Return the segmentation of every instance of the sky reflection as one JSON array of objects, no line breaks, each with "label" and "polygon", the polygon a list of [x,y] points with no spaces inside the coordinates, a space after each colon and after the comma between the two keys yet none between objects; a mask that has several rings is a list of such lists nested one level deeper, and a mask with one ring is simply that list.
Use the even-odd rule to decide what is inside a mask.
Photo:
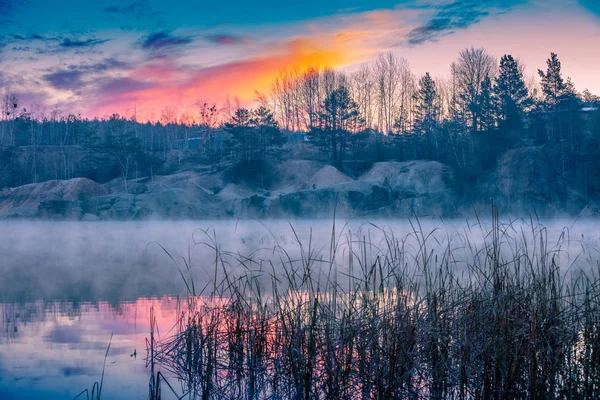
[{"label": "sky reflection", "polygon": [[[160,248],[148,244],[158,242],[175,256],[185,256],[192,260],[194,277],[198,290],[211,283],[214,272],[214,250],[205,244],[214,239],[228,255],[228,272],[249,273],[250,269],[242,266],[239,255],[250,255],[263,260],[261,284],[268,288],[269,273],[280,274],[281,262],[276,246],[293,260],[301,260],[301,251],[288,221],[270,221],[265,224],[255,221],[207,221],[185,222],[101,223],[9,222],[0,222],[0,278],[0,399],[70,399],[100,379],[104,356],[110,337],[114,334],[107,362],[103,395],[108,399],[146,399],[150,374],[145,362],[145,341],[150,335],[150,311],[153,307],[161,338],[167,338],[177,319],[177,295],[185,295],[185,286],[175,266]],[[394,220],[337,222],[335,231],[338,243],[337,264],[340,278],[345,276],[350,241],[369,239],[372,244],[370,257],[375,257],[391,236],[402,242],[407,253],[419,247],[415,229],[422,229],[428,241],[432,259],[442,259],[450,247],[455,257],[452,267],[458,269],[473,261],[473,253],[482,246],[487,228],[463,220],[445,221],[431,220],[420,221]],[[556,255],[566,276],[577,273],[579,265],[595,265],[600,258],[600,226],[596,220],[552,220],[540,222],[548,239],[549,251],[560,250]],[[306,251],[310,242],[313,257],[325,260],[312,266],[328,271],[332,221],[302,220],[292,224]],[[531,252],[539,242],[539,235],[532,241],[529,221],[515,221],[504,227],[512,237],[527,241]],[[509,254],[514,243],[505,242],[504,248]],[[258,270],[262,267],[258,261],[251,268]],[[130,357],[135,350],[138,357]]]},{"label": "sky reflection", "polygon": [[[150,308],[154,308],[160,333],[168,334],[176,319],[177,299],[172,297],[164,297],[160,299],[142,299],[113,306],[105,302],[75,304],[67,302],[45,303],[41,301],[19,305],[0,303],[0,399],[30,399],[50,398],[71,399],[86,388],[91,388],[94,382],[100,380],[105,353],[112,333],[114,334],[106,363],[103,397],[113,399],[146,399],[150,369],[146,367],[145,339],[149,336]],[[130,356],[137,350],[137,357]]]}]

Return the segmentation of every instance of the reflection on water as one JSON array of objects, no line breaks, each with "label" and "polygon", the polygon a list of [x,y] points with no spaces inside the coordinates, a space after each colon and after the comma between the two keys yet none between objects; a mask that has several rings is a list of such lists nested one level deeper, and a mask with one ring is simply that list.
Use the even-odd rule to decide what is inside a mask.
[{"label": "reflection on water", "polygon": [[105,353],[111,334],[114,334],[106,363],[106,369],[102,397],[109,399],[146,399],[149,376],[145,361],[146,353],[145,339],[149,332],[150,310],[153,306],[160,334],[167,334],[176,319],[177,298],[165,297],[159,299],[140,299],[134,302],[111,305],[105,302],[75,304],[68,302],[45,303],[41,301],[22,304],[0,304],[0,399],[35,399],[46,398],[71,399],[84,389],[91,388],[94,382],[100,380]]},{"label": "reflection on water", "polygon": [[[280,260],[274,258],[273,246],[278,246],[292,259],[298,259],[311,243],[314,258],[329,259],[332,221],[302,221],[294,223],[294,231],[287,221],[270,221],[264,225],[256,221],[111,223],[4,222],[0,223],[0,345],[0,399],[58,398],[70,399],[99,380],[109,339],[114,334],[106,365],[103,399],[146,399],[151,371],[146,366],[146,341],[150,328],[150,308],[154,308],[160,335],[166,337],[177,319],[177,296],[186,294],[185,285],[170,258],[161,246],[174,256],[183,256],[192,262],[192,272],[198,288],[209,284],[214,275],[214,249],[204,244],[223,243],[223,250],[245,255],[253,254],[276,265]],[[385,247],[386,234],[392,233],[406,251],[419,247],[414,230],[421,229],[427,238],[432,259],[452,249],[454,268],[463,268],[472,258],[478,244],[482,242],[485,229],[463,221],[422,221],[416,226],[405,220],[375,222],[377,226],[361,221],[352,221],[342,229],[343,223],[336,226],[341,277],[350,246],[346,240],[368,240],[375,256],[378,247]],[[548,243],[552,246],[563,234],[565,241],[558,256],[565,258],[562,265],[575,272],[578,263],[596,265],[600,240],[599,221],[545,221]],[[537,246],[536,241],[526,237],[528,223],[521,221],[506,227],[511,237],[522,235],[527,246]],[[247,272],[246,268],[232,263],[229,267]],[[299,248],[297,237],[306,247]],[[164,398],[169,398],[167,391],[163,391]],[[510,252],[510,242],[504,247]]]}]

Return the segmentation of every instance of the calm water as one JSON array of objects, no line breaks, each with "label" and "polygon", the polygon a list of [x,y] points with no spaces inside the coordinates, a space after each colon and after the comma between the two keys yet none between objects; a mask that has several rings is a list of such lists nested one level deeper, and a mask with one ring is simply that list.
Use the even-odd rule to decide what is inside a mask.
[{"label": "calm water", "polygon": [[[254,255],[259,259],[274,261],[273,247],[278,245],[293,258],[300,257],[300,249],[294,238],[298,235],[307,250],[309,242],[314,253],[328,260],[332,228],[332,221],[303,221],[293,223],[294,230],[285,221],[268,221],[264,225],[256,221],[200,222],[91,223],[49,222],[4,222],[0,226],[0,399],[71,399],[100,379],[107,345],[113,336],[107,359],[102,398],[111,399],[146,399],[150,372],[146,365],[145,341],[150,331],[150,308],[154,309],[161,337],[166,337],[176,321],[178,296],[186,294],[185,285],[170,255],[183,268],[182,256],[191,264],[196,287],[203,287],[213,277],[214,243],[222,243],[222,250]],[[575,271],[585,257],[597,260],[600,246],[600,226],[598,221],[543,220],[551,248],[562,236],[568,241],[562,247],[563,266],[570,271]],[[471,255],[466,239],[475,247],[483,241],[484,231],[463,221],[422,220],[422,232],[433,234],[428,238],[429,248],[441,255],[449,246],[458,255],[455,267],[462,268]],[[339,239],[338,254],[341,269],[348,251],[347,238],[366,238],[373,244],[373,254],[383,242],[384,231],[401,239],[416,229],[407,220],[375,221],[376,226],[353,220],[345,227],[338,221],[335,232]],[[527,232],[527,222],[518,222],[509,228],[515,233]],[[406,239],[406,249],[418,247],[414,235]],[[239,264],[231,263],[230,270],[244,270]],[[174,398],[163,389],[164,398]],[[527,239],[531,247],[535,241]],[[173,377],[173,385],[180,389]]]}]

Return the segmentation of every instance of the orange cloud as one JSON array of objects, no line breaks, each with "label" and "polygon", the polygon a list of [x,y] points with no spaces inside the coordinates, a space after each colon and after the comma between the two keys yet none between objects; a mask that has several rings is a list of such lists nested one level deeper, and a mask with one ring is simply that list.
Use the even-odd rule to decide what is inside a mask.
[{"label": "orange cloud", "polygon": [[307,68],[315,66],[338,68],[355,62],[363,57],[365,53],[355,46],[352,42],[356,35],[348,34],[328,36],[324,35],[307,38],[294,38],[282,43],[251,58],[220,65],[196,69],[175,66],[172,62],[163,60],[132,70],[127,77],[128,80],[143,83],[141,88],[133,84],[133,90],[111,90],[105,91],[95,106],[87,113],[92,116],[103,116],[117,112],[127,115],[135,106],[141,119],[151,119],[151,113],[156,118],[165,107],[175,108],[179,113],[192,108],[196,100],[200,98],[223,102],[228,95],[239,99],[243,104],[248,105],[253,102],[256,91],[266,92],[280,71],[287,68],[294,68],[301,71]]}]

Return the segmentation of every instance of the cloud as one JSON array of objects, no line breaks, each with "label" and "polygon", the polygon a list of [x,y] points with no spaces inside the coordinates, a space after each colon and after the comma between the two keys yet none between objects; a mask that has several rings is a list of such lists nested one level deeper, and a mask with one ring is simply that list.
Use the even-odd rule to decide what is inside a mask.
[{"label": "cloud", "polygon": [[212,35],[205,36],[207,40],[215,44],[222,45],[231,45],[244,43],[247,41],[243,38],[238,36],[233,35],[221,34],[216,34]]},{"label": "cloud", "polygon": [[98,39],[92,38],[84,40],[79,40],[75,39],[65,38],[60,42],[59,46],[63,48],[72,49],[76,49],[91,48],[107,42],[111,39]]},{"label": "cloud", "polygon": [[460,29],[465,29],[479,22],[485,17],[492,13],[501,12],[505,12],[525,0],[489,0],[485,2],[462,0],[455,0],[450,3],[426,7],[433,11],[433,15],[419,26],[411,30],[408,34],[406,42],[410,45],[419,45],[431,41],[437,41],[440,37],[451,34]]},{"label": "cloud", "polygon": [[[119,21],[133,24],[134,30],[145,29],[144,33],[127,33],[105,45],[109,40],[105,35],[75,34],[61,35],[44,32],[44,36],[20,31],[11,36],[7,33],[2,42],[13,41],[20,50],[49,55],[34,62],[26,61],[23,54],[17,54],[23,67],[38,65],[27,70],[32,82],[36,80],[55,102],[72,99],[84,115],[100,116],[130,109],[135,101],[139,109],[153,110],[157,113],[167,105],[182,111],[193,105],[196,98],[208,98],[222,102],[227,95],[238,97],[247,104],[253,101],[256,90],[266,92],[281,69],[296,67],[301,70],[310,65],[340,67],[371,60],[378,52],[397,51],[400,46],[409,51],[420,44],[437,40],[458,30],[466,29],[489,16],[497,15],[526,0],[407,0],[394,7],[354,12],[348,11],[301,22],[289,22],[265,26],[240,26],[233,30],[208,30],[203,26],[186,26],[185,30],[174,30],[164,23],[158,28],[149,28],[145,21]],[[122,16],[145,18],[153,16],[149,1],[129,0],[128,4],[114,1],[102,4],[103,18],[115,19]],[[88,53],[101,51],[114,57],[87,63]],[[68,55],[60,60],[68,64],[58,66],[54,53]]]},{"label": "cloud", "polygon": [[138,1],[127,5],[114,5],[104,8],[104,12],[115,14],[121,14],[127,16],[132,16],[139,19],[146,18],[154,18],[160,14],[157,12],[153,11],[148,1]]},{"label": "cloud", "polygon": [[[18,12],[18,7],[25,8],[29,5],[29,1],[22,0],[18,2],[9,0],[0,0],[0,16],[3,18],[0,23],[10,24],[14,23],[13,17],[15,17]],[[0,25],[0,29],[3,27]]]},{"label": "cloud", "polygon": [[148,117],[152,111],[157,116],[166,105],[182,111],[193,106],[198,98],[207,98],[221,103],[229,95],[238,97],[241,101],[247,104],[254,100],[256,90],[264,93],[283,69],[294,67],[301,71],[312,66],[322,66],[339,67],[353,62],[355,54],[344,37],[317,36],[289,39],[274,43],[265,43],[263,48],[256,49],[256,56],[212,66],[179,66],[174,61],[162,59],[159,61],[132,69],[124,81],[111,81],[98,88],[98,96],[92,108],[86,111],[86,115],[96,116],[109,115],[115,112],[121,113],[130,108],[136,103],[140,118]]},{"label": "cloud", "polygon": [[10,34],[9,37],[14,41],[37,41],[37,40],[45,42],[53,41],[57,41],[61,39],[54,37],[47,37],[37,34],[32,34],[23,36],[23,35],[14,34]]},{"label": "cloud", "polygon": [[32,48],[28,46],[14,46],[10,49],[13,51],[18,52],[31,52],[32,50]]},{"label": "cloud", "polygon": [[179,47],[184,46],[194,41],[191,37],[176,36],[171,33],[167,31],[161,31],[159,32],[155,32],[141,38],[138,42],[141,48],[145,50],[156,51],[160,51],[166,49],[170,49]]},{"label": "cloud", "polygon": [[2,56],[3,54],[2,49],[8,45],[8,42],[5,37],[1,36],[0,37],[0,61],[2,60]]},{"label": "cloud", "polygon": [[[77,65],[70,65],[65,69],[52,70],[41,78],[53,88],[57,90],[63,90],[77,92],[82,92],[87,85],[97,85],[106,77],[98,76],[104,73],[116,70],[121,71],[125,71],[129,68],[128,64],[113,58],[107,58],[100,62],[91,64],[85,63]],[[124,88],[131,88],[131,86],[124,85]]]},{"label": "cloud", "polygon": [[[141,81],[131,77],[116,77],[118,78],[104,77],[95,82],[96,87],[95,94],[101,99],[108,99],[114,96],[121,96],[130,93],[134,93],[152,88],[154,84],[150,82]],[[102,100],[98,103],[102,105]]]},{"label": "cloud", "polygon": [[[69,37],[61,36],[45,36],[38,34],[21,35],[17,34],[10,34],[9,37],[12,42],[25,42],[27,46],[16,46],[12,49],[16,51],[31,51],[37,54],[48,54],[73,51],[77,53],[84,53],[94,51],[96,47],[111,40],[109,39],[99,39],[94,37],[83,39],[73,36]],[[44,47],[33,47],[33,43],[41,43]]]},{"label": "cloud", "polygon": [[127,63],[113,58],[106,58],[100,62],[92,64],[80,64],[77,68],[81,70],[93,72],[103,72],[117,69],[122,70],[127,69],[131,66]]},{"label": "cloud", "polygon": [[81,71],[74,69],[76,70],[61,70],[44,75],[43,79],[55,89],[62,90],[66,90],[73,91],[81,87],[83,83],[82,78],[83,73]]},{"label": "cloud", "polygon": [[26,106],[29,111],[32,108],[42,109],[49,105],[52,100],[47,92],[39,89],[32,89],[28,90],[18,89],[14,91],[16,92],[21,103]]}]

